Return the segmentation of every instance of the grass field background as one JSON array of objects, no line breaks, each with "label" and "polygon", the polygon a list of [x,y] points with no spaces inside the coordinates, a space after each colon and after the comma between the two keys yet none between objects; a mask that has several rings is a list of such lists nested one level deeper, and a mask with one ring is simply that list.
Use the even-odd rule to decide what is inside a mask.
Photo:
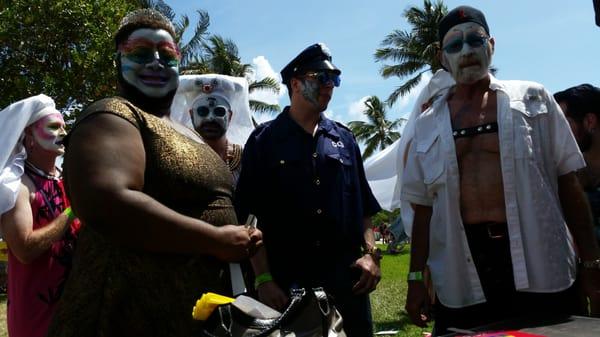
[{"label": "grass field background", "polygon": [[[396,335],[388,335],[386,336],[422,337],[424,332],[431,331],[431,327],[424,329],[419,328],[411,324],[404,310],[404,308],[407,286],[405,279],[408,272],[409,256],[409,247],[407,244],[399,254],[393,255],[384,254],[384,258],[381,262],[382,274],[382,279],[377,288],[371,295],[371,303],[372,307],[375,332],[386,330],[400,330]],[[6,295],[0,295],[0,337],[4,337],[8,336],[6,325]],[[385,251],[386,246],[379,246]]]}]

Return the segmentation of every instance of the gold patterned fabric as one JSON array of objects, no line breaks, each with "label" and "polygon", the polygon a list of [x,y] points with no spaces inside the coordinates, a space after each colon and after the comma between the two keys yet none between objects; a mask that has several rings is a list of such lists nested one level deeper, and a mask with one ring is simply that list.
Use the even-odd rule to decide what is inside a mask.
[{"label": "gold patterned fabric", "polygon": [[[193,305],[202,293],[210,291],[226,295],[231,292],[228,265],[210,256],[190,256],[149,253],[128,250],[112,242],[89,226],[83,226],[75,255],[73,268],[48,336],[197,336],[201,323],[193,320],[191,314]],[[179,213],[201,219],[216,226],[237,223],[231,200],[233,183],[227,166],[208,145],[198,143],[178,133],[164,120],[140,110],[122,98],[110,98],[93,103],[79,118],[74,128],[89,116],[98,113],[110,113],[123,118],[133,124],[140,132],[146,153],[145,178],[143,192]],[[68,189],[68,172],[64,172]],[[67,155],[65,160],[78,160]],[[102,206],[98,204],[98,212],[102,212]]]}]

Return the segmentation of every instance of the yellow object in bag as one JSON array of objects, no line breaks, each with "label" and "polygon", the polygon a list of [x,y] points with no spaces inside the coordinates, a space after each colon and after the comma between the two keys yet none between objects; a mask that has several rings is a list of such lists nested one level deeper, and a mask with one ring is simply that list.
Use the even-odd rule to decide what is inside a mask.
[{"label": "yellow object in bag", "polygon": [[197,301],[193,309],[192,315],[195,320],[206,320],[214,310],[217,306],[233,302],[236,299],[209,292],[204,294],[203,294],[201,298]]}]

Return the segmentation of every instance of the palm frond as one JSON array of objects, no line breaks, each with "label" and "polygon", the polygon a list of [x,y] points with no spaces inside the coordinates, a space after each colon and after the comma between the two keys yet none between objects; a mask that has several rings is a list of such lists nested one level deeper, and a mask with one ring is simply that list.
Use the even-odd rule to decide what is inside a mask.
[{"label": "palm frond", "polygon": [[274,78],[270,77],[265,77],[263,79],[249,83],[249,92],[251,93],[258,90],[266,90],[271,92],[275,94],[279,94],[280,87],[279,83]]},{"label": "palm frond", "polygon": [[250,100],[249,102],[250,108],[254,111],[258,113],[276,113],[280,111],[280,106],[277,104],[270,104],[260,101],[254,100]]},{"label": "palm frond", "polygon": [[399,97],[404,95],[406,94],[415,87],[417,86],[421,79],[422,73],[419,73],[414,77],[410,79],[400,86],[396,88],[393,93],[389,96],[386,102],[391,106],[396,102]]},{"label": "palm frond", "polygon": [[398,97],[406,94],[418,84],[424,71],[437,71],[441,66],[437,56],[439,48],[438,43],[438,23],[447,13],[447,8],[441,0],[434,1],[424,0],[422,7],[412,6],[404,11],[403,15],[411,27],[406,31],[395,29],[382,40],[380,48],[376,49],[374,56],[376,62],[387,61],[393,64],[384,64],[380,70],[381,77],[388,78],[393,76],[402,79],[410,77],[404,84],[394,90],[386,102],[391,106],[397,101]]}]

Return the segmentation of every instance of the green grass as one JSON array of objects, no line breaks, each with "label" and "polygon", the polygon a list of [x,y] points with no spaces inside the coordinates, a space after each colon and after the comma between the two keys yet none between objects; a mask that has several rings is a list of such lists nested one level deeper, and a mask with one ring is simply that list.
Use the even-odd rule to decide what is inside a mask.
[{"label": "green grass", "polygon": [[6,294],[0,294],[0,337],[7,337],[8,335],[6,319],[6,303],[7,299]]},{"label": "green grass", "polygon": [[[424,332],[431,332],[431,326],[424,329],[417,327],[411,323],[404,310],[405,301],[407,289],[407,285],[405,280],[408,272],[409,258],[409,247],[407,244],[399,254],[395,255],[389,255],[384,252],[384,257],[381,263],[382,275],[382,279],[377,288],[371,295],[371,301],[375,332],[385,330],[400,330],[395,336],[412,337],[422,337]],[[6,295],[0,295],[0,337],[4,337],[8,336],[6,325]],[[380,246],[381,250],[385,251],[386,246]]]},{"label": "green grass", "polygon": [[[418,337],[423,337],[423,332],[431,332],[432,326],[422,329],[412,324],[404,310],[407,288],[406,278],[408,273],[409,261],[409,254],[410,246],[406,245],[399,254],[395,255],[384,254],[384,258],[381,262],[382,278],[376,290],[371,295],[371,301],[374,326],[374,331],[391,330],[400,330],[395,336]],[[385,251],[386,246],[380,246],[381,250]]]}]

